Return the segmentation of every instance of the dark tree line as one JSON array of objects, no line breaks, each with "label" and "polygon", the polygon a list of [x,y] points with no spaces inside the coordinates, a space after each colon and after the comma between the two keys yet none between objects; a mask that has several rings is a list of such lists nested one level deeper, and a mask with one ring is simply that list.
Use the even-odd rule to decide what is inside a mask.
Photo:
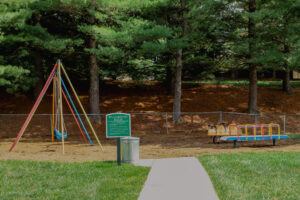
[{"label": "dark tree line", "polygon": [[[190,0],[145,0],[141,1],[125,0],[119,1],[91,0],[2,0],[0,3],[0,86],[5,88],[12,93],[30,91],[35,95],[39,93],[47,75],[51,69],[51,64],[58,58],[62,59],[71,75],[79,79],[89,80],[90,114],[99,114],[99,97],[101,93],[99,88],[101,77],[108,77],[129,76],[135,80],[153,77],[163,83],[167,91],[174,98],[173,109],[173,120],[179,123],[181,108],[181,93],[182,77],[186,75],[192,78],[213,78],[213,74],[218,71],[237,71],[242,69],[249,71],[249,95],[248,108],[250,113],[258,113],[257,100],[257,70],[280,70],[285,72],[283,79],[283,90],[288,93],[292,92],[289,79],[291,70],[299,68],[300,22],[300,0],[204,0],[200,1]],[[95,116],[94,121],[100,120]]]}]

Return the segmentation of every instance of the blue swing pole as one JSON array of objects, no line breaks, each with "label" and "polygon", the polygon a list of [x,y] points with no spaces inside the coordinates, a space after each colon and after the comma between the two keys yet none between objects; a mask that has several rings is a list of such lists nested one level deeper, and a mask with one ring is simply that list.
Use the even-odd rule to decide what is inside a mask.
[{"label": "blue swing pole", "polygon": [[80,123],[84,130],[86,135],[87,135],[89,141],[92,146],[93,144],[93,143],[89,136],[89,135],[83,123],[77,110],[74,104],[68,91],[66,87],[62,78],[61,77],[61,82],[64,89],[67,95],[74,110],[80,122]]}]

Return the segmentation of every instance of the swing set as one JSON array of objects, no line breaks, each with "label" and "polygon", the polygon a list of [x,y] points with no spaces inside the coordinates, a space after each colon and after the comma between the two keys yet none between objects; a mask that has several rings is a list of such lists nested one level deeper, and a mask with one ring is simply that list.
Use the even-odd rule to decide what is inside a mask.
[{"label": "swing set", "polygon": [[66,71],[63,66],[59,59],[54,66],[43,88],[30,112],[16,138],[9,151],[10,152],[12,151],[19,141],[24,133],[33,116],[51,83],[53,83],[53,88],[52,111],[52,121],[51,127],[52,143],[56,139],[61,140],[62,144],[62,150],[64,154],[64,141],[67,136],[67,132],[63,116],[63,97],[78,127],[85,142],[87,142],[88,138],[90,145],[94,145],[79,114],[68,90],[65,84],[62,75],[62,71],[74,95],[81,110],[84,115],[87,122],[97,142],[102,150],[104,152],[103,148],[87,115],[73,86]]}]

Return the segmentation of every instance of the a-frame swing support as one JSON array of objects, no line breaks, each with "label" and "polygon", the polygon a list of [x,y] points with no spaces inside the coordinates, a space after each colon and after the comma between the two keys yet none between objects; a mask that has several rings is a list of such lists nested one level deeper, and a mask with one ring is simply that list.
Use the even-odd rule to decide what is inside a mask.
[{"label": "a-frame swing support", "polygon": [[[104,150],[97,135],[96,134],[94,129],[85,111],[75,90],[60,60],[59,59],[54,66],[44,86],[35,103],[27,117],[14,142],[11,147],[9,151],[10,152],[12,151],[19,141],[24,133],[33,116],[37,109],[47,90],[52,80],[53,82],[53,94],[52,117],[52,142],[54,138],[54,121],[55,109],[57,109],[55,106],[55,100],[57,98],[58,105],[57,105],[59,112],[55,114],[60,114],[60,129],[62,136],[62,148],[64,154],[64,137],[63,133],[64,131],[62,103],[62,97],[64,97],[73,116],[81,132],[83,137],[87,141],[80,126],[76,118],[78,118],[91,144],[93,144],[88,134],[72,100],[62,79],[61,74],[61,70],[65,76],[80,107],[82,112],[83,113],[90,128],[93,133],[95,138],[101,149],[104,153]],[[65,90],[67,97],[63,91]],[[67,96],[68,97],[71,104],[68,101]],[[76,115],[74,114],[73,110],[75,111]],[[57,95],[55,99],[54,95]],[[58,86],[58,92],[57,88]]]}]

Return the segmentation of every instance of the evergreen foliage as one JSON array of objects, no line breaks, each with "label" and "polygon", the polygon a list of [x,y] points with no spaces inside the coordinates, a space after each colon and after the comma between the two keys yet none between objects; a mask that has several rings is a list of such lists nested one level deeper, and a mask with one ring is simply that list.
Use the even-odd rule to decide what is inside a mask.
[{"label": "evergreen foliage", "polygon": [[[63,60],[72,77],[85,81],[98,78],[91,86],[99,85],[99,78],[109,77],[115,79],[120,76],[130,77],[135,80],[154,79],[161,81],[166,84],[167,89],[176,96],[174,83],[180,81],[178,76],[187,79],[213,79],[217,72],[249,70],[252,78],[250,91],[255,91],[255,80],[256,71],[280,70],[287,73],[283,78],[283,89],[287,92],[291,92],[289,81],[290,71],[300,69],[300,32],[300,0],[247,0],[243,1],[231,0],[143,0],[139,1],[129,0],[1,0],[0,5],[0,87],[4,87],[12,93],[30,90],[38,92],[52,66],[48,63],[53,63],[59,58]],[[257,94],[250,92],[250,96]]]}]

